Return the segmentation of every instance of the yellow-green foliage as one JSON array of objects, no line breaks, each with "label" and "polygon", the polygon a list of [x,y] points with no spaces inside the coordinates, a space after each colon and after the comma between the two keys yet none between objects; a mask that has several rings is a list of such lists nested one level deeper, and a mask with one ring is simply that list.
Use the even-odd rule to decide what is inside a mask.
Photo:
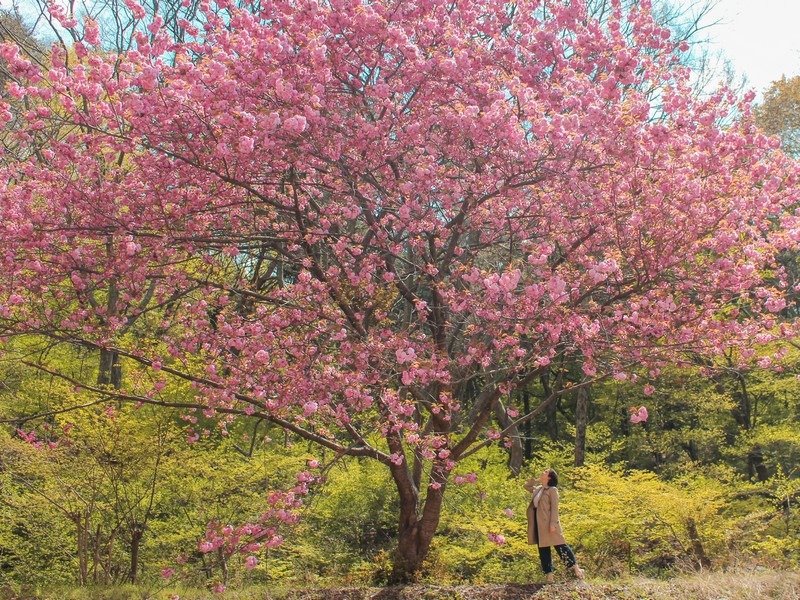
[{"label": "yellow-green foliage", "polygon": [[[458,466],[457,474],[476,473],[477,483],[448,484],[448,492],[440,528],[427,566],[429,579],[438,581],[511,582],[528,582],[539,576],[538,555],[535,549],[527,544],[526,509],[531,496],[521,487],[531,473],[514,478],[510,477],[505,463],[506,455],[494,446]],[[491,536],[503,536],[503,542],[489,540]]]},{"label": "yellow-green foliage", "polygon": [[303,511],[302,520],[284,546],[273,551],[268,564],[271,580],[296,575],[302,581],[309,584],[332,578],[355,584],[361,584],[386,577],[389,566],[388,552],[392,549],[397,522],[398,504],[394,485],[386,469],[372,460],[337,461],[326,473],[324,481],[317,484]]},{"label": "yellow-green foliage", "polygon": [[[199,553],[197,543],[208,521],[234,524],[253,520],[265,507],[267,490],[290,488],[310,457],[329,463],[325,453],[266,423],[245,419],[222,425],[220,416],[186,415],[164,409],[109,403],[39,371],[0,366],[2,417],[9,418],[40,413],[50,415],[19,426],[44,444],[40,449],[24,441],[11,425],[0,432],[0,585],[72,582],[78,573],[76,513],[89,521],[90,541],[102,547],[101,560],[88,548],[90,583],[124,582],[130,558],[132,525],[146,523],[139,552],[140,582],[155,586],[186,584],[202,588],[227,568],[229,589],[256,584],[305,586],[382,584],[387,581],[397,540],[398,499],[386,467],[370,460],[342,459],[326,470],[324,480],[313,485],[299,525],[283,527],[285,545],[258,553],[259,565],[249,572],[238,555],[227,558]],[[712,383],[695,372],[676,370],[663,373],[655,394],[644,401],[637,385],[611,382],[592,388],[586,444],[587,467],[573,468],[575,427],[568,396],[559,406],[556,442],[545,428],[530,430],[533,454],[516,477],[510,476],[505,450],[493,444],[458,464],[448,483],[440,526],[422,574],[431,583],[525,583],[541,579],[537,549],[527,544],[525,511],[531,496],[521,486],[548,466],[560,471],[561,514],[565,535],[588,572],[596,575],[759,564],[795,568],[800,560],[800,443],[796,378],[761,372],[747,372],[751,420],[746,428],[734,413],[742,408],[741,381],[734,378]],[[76,378],[95,381],[97,358],[84,349],[64,346],[49,350],[50,359],[66,362]],[[158,397],[175,403],[190,399],[195,392],[187,383],[170,380]],[[647,402],[651,415],[647,424],[631,425],[627,407]],[[123,372],[132,389],[152,375],[125,361]],[[34,338],[16,341],[16,350],[28,355],[38,347]],[[159,576],[162,567],[175,567],[180,575],[166,583]],[[187,445],[189,417],[200,441]],[[477,475],[477,483],[455,483],[455,476]],[[174,564],[181,554],[189,561],[185,568]],[[762,460],[756,480],[754,456]],[[84,411],[66,410],[84,404]]]},{"label": "yellow-green foliage", "polygon": [[625,569],[664,568],[675,566],[706,566],[725,555],[729,535],[734,531],[735,519],[726,516],[724,510],[728,491],[716,481],[688,474],[682,479],[669,483],[660,480],[656,475],[646,472],[619,473],[599,466],[588,466],[574,471],[574,488],[562,493],[562,521],[575,548],[596,566],[613,572]]}]

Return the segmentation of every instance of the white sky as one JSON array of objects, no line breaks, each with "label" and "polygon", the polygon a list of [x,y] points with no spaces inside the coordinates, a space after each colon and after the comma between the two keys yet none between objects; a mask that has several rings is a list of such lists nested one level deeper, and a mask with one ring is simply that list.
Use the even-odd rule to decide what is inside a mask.
[{"label": "white sky", "polygon": [[783,74],[789,77],[800,74],[800,0],[717,0],[717,4],[709,15],[708,22],[721,21],[704,32],[718,49],[731,61],[737,75],[746,75],[748,82],[747,88],[754,88],[760,95],[772,81],[780,79]]}]

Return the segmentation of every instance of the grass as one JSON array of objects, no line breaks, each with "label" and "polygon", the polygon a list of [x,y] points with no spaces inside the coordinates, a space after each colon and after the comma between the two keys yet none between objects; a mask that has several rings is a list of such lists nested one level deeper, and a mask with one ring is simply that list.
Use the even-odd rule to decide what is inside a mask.
[{"label": "grass", "polygon": [[6,588],[0,590],[0,600],[168,600],[176,597],[185,600],[524,600],[800,600],[800,574],[786,571],[780,572],[764,570],[744,572],[716,572],[679,576],[661,580],[638,577],[610,580],[589,579],[583,583],[570,578],[552,585],[532,584],[495,584],[440,586],[423,584],[383,588],[272,589],[257,587],[228,591],[216,595],[204,590],[174,587],[160,589],[130,586],[107,588],[75,588],[44,591]]}]

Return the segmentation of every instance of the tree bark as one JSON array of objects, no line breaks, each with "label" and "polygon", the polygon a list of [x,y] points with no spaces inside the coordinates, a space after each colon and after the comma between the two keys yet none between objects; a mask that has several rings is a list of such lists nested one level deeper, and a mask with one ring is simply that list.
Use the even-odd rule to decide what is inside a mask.
[{"label": "tree bark", "polygon": [[92,579],[94,584],[100,583],[99,571],[100,565],[100,552],[102,532],[102,526],[98,523],[92,545],[93,547],[93,563],[92,567],[93,577]]},{"label": "tree bark", "polygon": [[579,467],[584,465],[585,461],[586,439],[587,419],[588,387],[582,387],[577,391],[576,408],[576,426],[575,449],[574,465]]},{"label": "tree bark", "polygon": [[748,472],[750,478],[756,477],[759,482],[765,482],[769,477],[768,468],[764,462],[763,449],[757,444],[753,446],[748,454]]},{"label": "tree bark", "polygon": [[134,522],[131,527],[130,567],[130,583],[135,584],[137,579],[138,571],[139,550],[144,532],[144,528],[138,523]]},{"label": "tree bark", "polygon": [[[399,464],[390,463],[389,468],[397,489],[400,503],[398,530],[398,544],[390,580],[392,584],[408,583],[417,580],[421,574],[421,568],[429,549],[440,520],[443,497],[449,473],[443,460],[438,459],[433,462],[426,497],[420,513],[420,485],[415,482],[411,468],[405,460]],[[397,453],[402,452],[402,443],[399,435],[395,431],[386,437],[390,450]],[[444,423],[434,423],[434,428],[444,433]]]},{"label": "tree bark", "polygon": [[750,394],[744,377],[741,373],[737,373],[736,376],[738,386],[738,390],[732,392],[732,396],[736,402],[732,410],[732,415],[736,421],[743,429],[748,430],[752,429],[752,406]]},{"label": "tree bark", "polygon": [[[557,400],[547,405],[545,412],[547,429],[551,441],[558,441],[557,404]],[[541,376],[540,381],[543,387],[544,395],[545,399],[552,397],[553,393],[553,389],[550,383],[550,375],[549,372]]]},{"label": "tree bark", "polygon": [[229,571],[228,571],[227,560],[224,551],[222,547],[217,550],[217,554],[222,577],[222,581],[223,585],[227,585]]},{"label": "tree bark", "polygon": [[398,534],[398,547],[394,562],[390,583],[399,584],[417,581],[421,574],[421,568],[430,548],[431,543],[438,526],[441,514],[442,501],[445,484],[441,483],[442,487],[438,489],[429,488],[421,516],[417,515],[417,501],[406,494],[401,494]]},{"label": "tree bark", "polygon": [[[87,551],[88,542],[86,533],[86,529],[84,525],[84,515],[76,512],[73,516],[73,520],[76,526],[76,541],[79,571],[78,574],[79,585],[84,587],[88,582],[88,560]],[[86,516],[88,526],[88,513]]]},{"label": "tree bark", "polygon": [[[119,355],[115,352],[103,348],[100,352],[100,358],[97,381],[98,385],[110,385],[116,390],[121,389],[121,365]],[[107,296],[106,307],[108,315],[112,316],[117,314],[117,304],[119,297],[119,293],[116,282],[113,277],[109,282]]]},{"label": "tree bark", "polygon": [[508,447],[509,457],[508,466],[512,476],[516,476],[520,474],[523,460],[523,451],[518,428],[513,426],[513,422],[506,412],[501,402],[497,403],[494,409],[497,420],[503,430],[510,428],[507,434],[507,440],[501,440],[501,443],[511,444]]},{"label": "tree bark", "polygon": [[101,349],[100,354],[99,368],[97,381],[98,385],[110,385],[117,390],[121,388],[122,372],[120,359],[119,355],[115,352],[104,349]]},{"label": "tree bark", "polygon": [[[524,456],[526,460],[530,460],[532,457],[532,423],[530,418],[523,423],[524,431]],[[527,415],[531,412],[530,401],[530,395],[527,389],[522,389],[523,410],[523,414]]]},{"label": "tree bark", "polygon": [[692,552],[697,560],[698,565],[701,569],[706,568],[710,568],[712,564],[705,551],[699,536],[694,519],[690,518],[687,522],[687,530],[691,544]]}]

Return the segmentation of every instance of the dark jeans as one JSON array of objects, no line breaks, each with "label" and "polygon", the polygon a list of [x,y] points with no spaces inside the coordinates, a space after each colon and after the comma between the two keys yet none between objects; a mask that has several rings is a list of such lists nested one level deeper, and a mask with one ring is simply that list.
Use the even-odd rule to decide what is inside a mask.
[{"label": "dark jeans", "polygon": [[[568,544],[564,544],[560,545],[554,546],[559,556],[567,568],[572,568],[576,563],[576,559],[574,553]],[[548,574],[553,572],[552,556],[551,551],[551,547],[539,547],[539,554],[542,567],[544,573]]]},{"label": "dark jeans", "polygon": [[[572,568],[577,562],[573,551],[568,544],[563,544],[554,546],[560,558],[564,563],[567,568]],[[548,574],[553,572],[551,546],[543,547],[539,546],[539,553],[540,560],[544,574]],[[534,508],[534,531],[537,542],[539,538],[536,510]]]}]

